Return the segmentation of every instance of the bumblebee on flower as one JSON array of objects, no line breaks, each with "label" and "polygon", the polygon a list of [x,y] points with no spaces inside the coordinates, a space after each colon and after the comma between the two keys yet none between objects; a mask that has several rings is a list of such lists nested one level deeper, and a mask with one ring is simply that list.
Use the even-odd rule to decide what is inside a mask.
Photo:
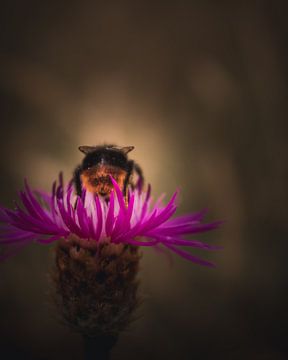
[{"label": "bumblebee on flower", "polygon": [[[57,303],[68,325],[73,329],[81,333],[90,345],[92,338],[97,349],[101,348],[107,353],[117,339],[119,332],[127,326],[131,320],[131,315],[139,302],[137,294],[138,282],[136,278],[140,256],[138,251],[139,247],[165,248],[192,262],[207,266],[215,266],[211,263],[197,257],[181,247],[191,247],[207,250],[214,250],[220,247],[205,244],[195,239],[187,239],[186,236],[201,233],[217,228],[221,222],[203,223],[205,211],[179,216],[174,216],[177,209],[177,191],[170,199],[165,206],[162,195],[155,202],[151,195],[151,187],[143,188],[143,176],[141,168],[132,160],[128,160],[127,155],[134,147],[119,148],[113,145],[92,147],[79,147],[85,156],[81,165],[75,169],[73,181],[65,185],[61,173],[58,182],[54,182],[51,193],[32,190],[26,181],[24,190],[18,194],[22,205],[12,210],[0,207],[0,220],[1,224],[0,243],[4,250],[2,259],[11,255],[23,246],[33,242],[44,244],[56,242],[56,267],[53,277],[58,298]],[[138,175],[138,182],[133,182],[132,173]]]},{"label": "bumblebee on flower", "polygon": [[[78,237],[82,244],[88,245],[94,242],[107,241],[114,243],[124,243],[139,246],[164,246],[190,261],[209,266],[212,264],[183,251],[178,246],[186,246],[212,250],[218,248],[197,241],[184,239],[184,235],[198,233],[214,229],[221,225],[219,221],[207,224],[201,224],[206,211],[172,218],[177,208],[176,202],[177,192],[172,196],[167,205],[163,205],[162,196],[154,203],[151,197],[151,189],[149,185],[147,191],[142,191],[143,177],[141,169],[137,165],[136,170],[139,175],[138,184],[129,186],[130,177],[135,164],[131,161],[127,161],[127,154],[133,147],[118,148],[110,146],[106,147],[80,147],[86,154],[82,167],[78,167],[73,178],[76,185],[76,195],[71,182],[64,186],[62,174],[60,174],[58,185],[54,182],[51,194],[37,191],[33,192],[25,181],[25,191],[19,193],[24,210],[17,205],[14,211],[1,207],[1,214],[0,221],[4,223],[0,237],[2,245],[16,244],[20,245],[35,241],[42,243],[50,243],[61,238]],[[106,192],[100,192],[100,197],[96,191],[99,187],[84,186],[92,181],[87,179],[83,173],[94,168],[95,176],[103,180],[102,172],[113,165],[114,173],[118,175],[119,184],[110,173],[105,180]],[[85,179],[83,187],[79,181],[79,177]],[[129,193],[129,203],[125,205],[125,199]],[[122,168],[128,167],[128,171],[121,169],[118,165],[120,161]],[[112,158],[114,159],[114,165],[108,164]],[[103,185],[98,185],[102,189]],[[93,191],[89,191],[92,187]]]}]

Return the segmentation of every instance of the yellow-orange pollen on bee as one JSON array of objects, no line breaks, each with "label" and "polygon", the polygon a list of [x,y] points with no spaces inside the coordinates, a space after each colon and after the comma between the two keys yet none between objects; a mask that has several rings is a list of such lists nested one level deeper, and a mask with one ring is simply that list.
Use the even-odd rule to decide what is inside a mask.
[{"label": "yellow-orange pollen on bee", "polygon": [[88,191],[102,196],[105,198],[109,197],[112,190],[113,186],[110,176],[112,176],[118,184],[121,190],[123,191],[126,175],[127,177],[127,172],[121,168],[109,165],[103,164],[99,164],[101,165],[96,165],[87,169],[82,172],[80,177],[82,183],[82,187]]}]

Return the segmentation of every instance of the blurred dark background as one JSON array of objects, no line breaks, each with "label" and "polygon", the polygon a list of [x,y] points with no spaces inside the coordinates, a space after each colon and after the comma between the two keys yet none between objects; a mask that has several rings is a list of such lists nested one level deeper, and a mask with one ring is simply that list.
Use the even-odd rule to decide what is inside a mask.
[{"label": "blurred dark background", "polygon": [[[286,1],[188,1],[148,3],[144,1],[12,1],[1,1],[0,23],[1,155],[1,203],[11,207],[25,176],[33,186],[48,190],[61,169],[68,178],[82,157],[76,147],[109,142],[137,147],[130,156],[142,165],[147,181],[151,183],[155,196],[164,192],[170,195],[178,186],[181,190],[181,204],[179,213],[210,207],[209,219],[225,219],[226,223],[221,229],[199,238],[225,247],[222,252],[200,254],[218,264],[216,269],[206,269],[176,258],[172,268],[166,258],[147,249],[142,260],[141,287],[145,300],[139,312],[139,318],[121,338],[113,353],[113,359],[209,359],[287,359],[287,323],[287,182],[288,178],[287,145],[287,10]],[[39,245],[32,245],[0,266],[0,346],[2,359],[82,359],[82,339],[60,324],[49,299],[49,270],[53,257],[52,249]]]}]

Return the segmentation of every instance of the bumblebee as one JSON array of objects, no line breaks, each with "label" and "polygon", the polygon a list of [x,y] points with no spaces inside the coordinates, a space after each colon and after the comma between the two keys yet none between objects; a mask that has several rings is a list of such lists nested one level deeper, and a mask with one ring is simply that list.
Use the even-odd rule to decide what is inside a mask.
[{"label": "bumblebee", "polygon": [[[81,164],[75,169],[73,179],[77,194],[81,196],[83,189],[103,197],[108,203],[113,187],[110,176],[112,176],[117,182],[127,202],[128,196],[128,184],[133,188],[137,186],[142,189],[144,181],[142,170],[133,160],[128,159],[127,154],[133,150],[135,146],[120,147],[113,145],[104,145],[102,146],[80,146],[79,149],[85,156]],[[133,182],[133,176],[135,172],[138,177],[137,184]]]}]

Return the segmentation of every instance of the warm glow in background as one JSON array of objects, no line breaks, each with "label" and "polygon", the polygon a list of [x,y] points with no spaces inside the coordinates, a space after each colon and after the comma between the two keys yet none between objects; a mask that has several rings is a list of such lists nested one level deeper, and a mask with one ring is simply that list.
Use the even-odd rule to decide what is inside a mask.
[{"label": "warm glow in background", "polygon": [[[181,191],[179,213],[210,208],[208,219],[223,219],[227,222],[221,229],[198,238],[224,247],[223,251],[212,253],[196,252],[219,264],[215,270],[202,268],[175,257],[173,266],[151,249],[145,250],[141,270],[142,292],[145,300],[139,312],[139,318],[121,338],[113,353],[113,359],[247,359],[286,359],[285,351],[288,298],[283,295],[287,285],[287,152],[287,48],[287,16],[282,1],[182,1],[150,6],[144,1],[109,2],[85,1],[18,1],[1,4],[0,23],[1,155],[1,203],[11,207],[25,176],[33,186],[48,190],[61,169],[69,180],[73,170],[82,158],[77,146],[111,143],[136,146],[130,157],[139,163],[156,196],[164,192],[169,196],[179,187]],[[49,288],[48,270],[53,256],[46,246],[37,245],[28,247],[12,259],[0,266],[0,358],[39,359],[81,359],[82,339],[60,324],[47,295]]]}]

